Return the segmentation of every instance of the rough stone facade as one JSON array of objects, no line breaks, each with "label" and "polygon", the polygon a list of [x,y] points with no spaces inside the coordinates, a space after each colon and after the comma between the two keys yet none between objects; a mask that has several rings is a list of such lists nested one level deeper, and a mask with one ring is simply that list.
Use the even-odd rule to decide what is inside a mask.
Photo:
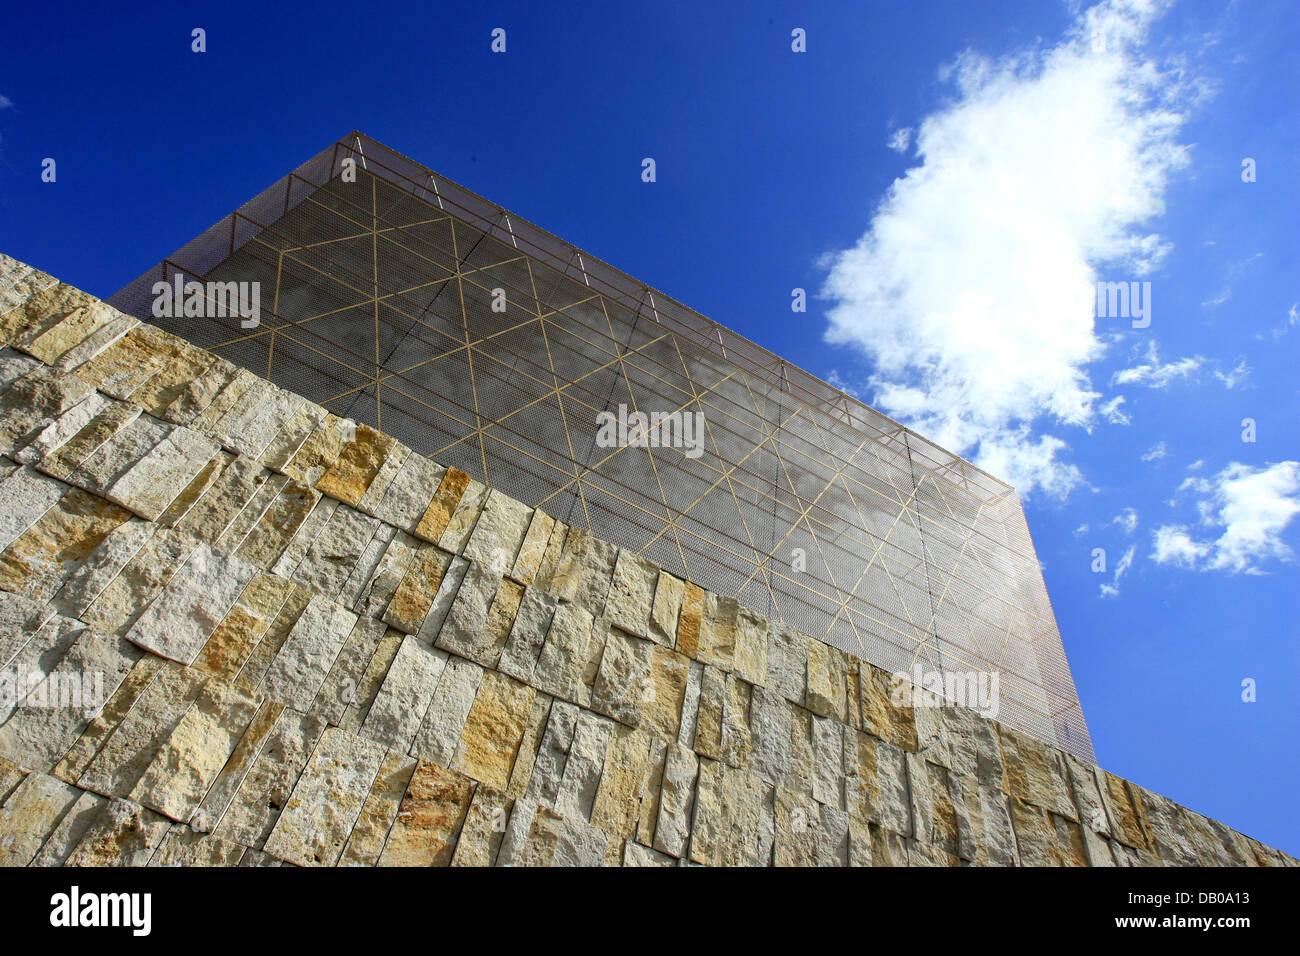
[{"label": "rough stone facade", "polygon": [[[1295,865],[1297,861],[1151,792],[960,707],[898,708],[886,672],[828,645],[794,632],[412,452],[388,436],[345,420],[14,260],[0,256],[0,651],[11,692],[0,703],[0,865],[1191,865]],[[69,688],[85,690],[79,707],[69,706]]]}]

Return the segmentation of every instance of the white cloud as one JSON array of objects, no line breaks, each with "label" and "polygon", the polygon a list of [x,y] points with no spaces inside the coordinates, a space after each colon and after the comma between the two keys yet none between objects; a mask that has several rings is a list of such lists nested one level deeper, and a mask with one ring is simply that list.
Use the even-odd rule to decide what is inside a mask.
[{"label": "white cloud", "polygon": [[1141,460],[1145,462],[1149,462],[1159,460],[1167,457],[1167,442],[1160,441],[1145,453],[1140,456]]},{"label": "white cloud", "polygon": [[1138,513],[1133,507],[1125,507],[1123,511],[1109,522],[1108,525],[1116,525],[1120,527],[1126,535],[1130,535],[1134,533],[1138,525]]},{"label": "white cloud", "polygon": [[[1090,426],[1099,411],[1086,367],[1104,351],[1094,327],[1096,269],[1105,265],[1109,274],[1142,275],[1169,247],[1145,225],[1162,212],[1162,198],[1171,173],[1187,163],[1186,149],[1177,143],[1184,89],[1176,71],[1165,72],[1143,55],[1141,44],[1161,5],[1141,0],[1110,0],[1082,13],[1060,44],[996,60],[966,51],[940,77],[956,85],[955,101],[922,120],[914,142],[919,164],[893,183],[857,246],[828,256],[829,342],[856,346],[872,364],[861,389],[872,404],[1016,485],[1023,494],[1036,489],[1061,497],[1084,480],[1077,467],[1061,460],[1067,443],[1041,427]],[[1094,46],[1094,30],[1105,42]]]},{"label": "white cloud", "polygon": [[1120,406],[1127,400],[1121,395],[1100,406],[1099,411],[1111,424],[1130,425],[1132,421],[1127,414],[1123,412]]},{"label": "white cloud", "polygon": [[1217,538],[1194,539],[1187,525],[1163,526],[1154,530],[1152,557],[1155,561],[1204,570],[1225,570],[1235,573],[1261,573],[1260,564],[1270,559],[1290,561],[1293,552],[1283,539],[1283,532],[1300,510],[1300,461],[1283,461],[1260,469],[1235,462],[1211,478],[1187,478],[1179,488],[1197,491],[1202,497],[1196,504],[1203,526],[1223,529]]},{"label": "white cloud", "polygon": [[1171,363],[1161,363],[1158,356],[1156,344],[1154,340],[1148,344],[1146,363],[1116,372],[1112,378],[1113,384],[1143,386],[1161,390],[1178,379],[1190,376],[1202,366],[1205,360],[1201,356],[1187,357]]},{"label": "white cloud", "polygon": [[1226,373],[1216,370],[1214,374],[1219,380],[1223,382],[1226,388],[1231,389],[1249,376],[1251,370],[1247,365],[1243,357],[1234,369]]},{"label": "white cloud", "polygon": [[1136,544],[1129,547],[1116,565],[1111,583],[1100,585],[1100,597],[1116,597],[1119,593],[1119,584],[1120,580],[1133,564],[1136,552]]},{"label": "white cloud", "polygon": [[1085,522],[1075,529],[1073,533],[1076,538],[1081,537],[1089,531],[1089,524]]},{"label": "white cloud", "polygon": [[1209,552],[1211,546],[1192,540],[1185,526],[1160,526],[1153,531],[1153,544],[1152,559],[1161,564],[1171,564],[1190,568],[1195,566],[1197,562]]},{"label": "white cloud", "polygon": [[912,127],[904,127],[894,131],[887,143],[888,147],[893,150],[900,153],[906,153],[910,147],[913,131]]},{"label": "white cloud", "polygon": [[11,108],[13,105],[12,101],[7,97],[3,95],[0,95],[0,109]]}]

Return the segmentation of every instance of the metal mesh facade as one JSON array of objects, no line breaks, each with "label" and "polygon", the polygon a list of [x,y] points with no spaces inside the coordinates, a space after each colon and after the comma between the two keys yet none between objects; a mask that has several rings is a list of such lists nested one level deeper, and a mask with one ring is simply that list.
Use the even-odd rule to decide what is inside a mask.
[{"label": "metal mesh facade", "polygon": [[[1095,763],[1092,747],[1018,495],[1013,488],[742,337],[365,136],[353,134],[320,153],[117,293],[111,302],[345,416],[381,429],[442,464],[454,466],[553,516],[643,555],[671,571],[892,671],[998,671],[1001,721]],[[242,329],[238,319],[152,319],[153,284],[177,275],[199,280],[260,282],[261,325]],[[694,412],[704,424],[704,454],[692,458],[679,448],[598,445],[598,416],[621,406],[643,413]],[[344,182],[345,160],[355,162],[355,182]]]}]

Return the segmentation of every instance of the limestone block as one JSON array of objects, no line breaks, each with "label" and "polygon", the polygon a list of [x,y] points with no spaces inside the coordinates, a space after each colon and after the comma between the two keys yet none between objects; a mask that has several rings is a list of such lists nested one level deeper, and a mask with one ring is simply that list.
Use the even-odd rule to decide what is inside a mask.
[{"label": "limestone block", "polygon": [[845,655],[837,649],[816,640],[809,640],[807,644],[808,652],[808,709],[814,713],[843,723],[847,723],[847,664]]},{"label": "limestone block", "polygon": [[147,864],[169,829],[166,818],[125,799],[113,799],[104,806],[98,818],[88,827],[81,840],[65,862],[65,866],[141,866]]},{"label": "limestone block", "polygon": [[[480,482],[471,479],[461,495],[437,543],[444,550],[460,555],[466,546],[486,502],[488,488]],[[421,534],[418,526],[417,535]]]},{"label": "limestone block", "polygon": [[654,690],[651,674],[652,650],[655,646],[651,641],[636,638],[612,626],[608,632],[602,657],[592,691],[590,708],[630,727],[636,727],[641,723],[642,711]]},{"label": "limestone block", "polygon": [[512,569],[531,522],[532,509],[494,489],[489,489],[483,509],[465,545],[463,555],[466,559],[483,564],[504,575]]},{"label": "limestone block", "polygon": [[129,509],[147,520],[156,520],[190,484],[216,455],[218,448],[214,442],[194,431],[178,426],[166,434],[144,457],[129,467],[104,489],[104,497]]},{"label": "limestone block", "polygon": [[343,448],[338,457],[325,472],[316,484],[317,490],[336,498],[355,508],[383,468],[385,463],[400,447],[395,439],[364,425],[358,425],[352,438]]},{"label": "limestone block", "polygon": [[495,864],[504,836],[514,801],[506,793],[484,784],[476,787],[451,863],[452,866],[466,866],[487,867]]},{"label": "limestone block", "polygon": [[484,669],[470,661],[450,656],[447,661],[438,684],[417,731],[410,752],[415,755],[431,759],[443,766],[451,766],[463,731],[484,674]]},{"label": "limestone block", "polygon": [[190,555],[185,565],[170,580],[161,594],[138,619],[126,636],[137,645],[162,657],[188,664],[192,662],[257,570],[239,560],[215,551],[201,542]]},{"label": "limestone block", "polygon": [[535,509],[532,513],[530,522],[524,538],[508,576],[513,580],[526,586],[531,586],[534,582],[556,524],[555,520],[539,509]]},{"label": "limestone block", "polygon": [[660,573],[655,565],[631,551],[625,550],[619,552],[613,574],[605,612],[613,624],[629,634],[642,638],[649,638],[650,619],[654,604],[654,596]]},{"label": "limestone block", "polygon": [[413,552],[406,566],[406,571],[394,592],[393,597],[383,614],[383,620],[391,626],[407,634],[417,634],[429,611],[453,556],[433,546],[425,546]]},{"label": "limestone block", "polygon": [[412,779],[418,761],[400,752],[388,750],[339,862],[340,866],[374,866],[378,861],[391,828],[398,815],[402,800]]},{"label": "limestone block", "polygon": [[529,587],[524,591],[510,631],[498,662],[498,667],[503,673],[525,682],[532,682],[539,655],[557,608],[557,599],[538,588]]},{"label": "limestone block", "polygon": [[33,470],[27,466],[22,466],[0,482],[0,550],[6,548],[36,523],[68,491],[67,486]]},{"label": "limestone block", "polygon": [[906,702],[893,700],[890,674],[863,661],[858,661],[861,721],[864,731],[903,750],[915,752],[917,748],[917,735],[913,709],[910,705],[910,694]]},{"label": "limestone block", "polygon": [[423,456],[412,452],[404,458],[399,470],[372,512],[375,517],[410,534],[414,534],[424,513],[443,479],[445,469]]},{"label": "limestone block", "polygon": [[218,681],[209,681],[160,747],[129,795],[130,799],[177,821],[185,823],[199,806],[210,787],[234,750],[257,711],[260,701]]},{"label": "limestone block", "polygon": [[658,644],[670,648],[675,647],[678,630],[678,623],[685,594],[685,583],[679,578],[660,569],[657,577],[648,636]]},{"label": "limestone block", "polygon": [[414,532],[416,536],[436,544],[440,541],[462,496],[472,481],[469,475],[457,469],[449,467],[444,472],[431,501],[427,503],[425,510],[417,522]]},{"label": "limestone block", "polygon": [[50,424],[89,398],[93,391],[92,387],[80,379],[41,366],[33,369],[13,383],[0,397],[0,453],[11,455],[34,439]]},{"label": "limestone block", "polygon": [[588,612],[577,604],[561,603],[557,608],[537,662],[533,677],[536,687],[551,695],[587,707],[591,702],[591,691],[598,669],[608,624],[594,619]]},{"label": "limestone block", "polygon": [[357,625],[357,616],[339,605],[317,594],[309,602],[268,671],[261,689],[266,695],[302,712],[308,710],[348,637]]},{"label": "limestone block", "polygon": [[509,783],[516,755],[522,742],[536,693],[534,688],[488,669],[484,674],[461,734],[451,767],[475,780],[503,790]]},{"label": "limestone block", "polygon": [[370,740],[336,728],[326,728],[264,846],[266,853],[301,866],[336,865],[341,855],[386,755],[385,748]]},{"label": "limestone block", "polygon": [[380,690],[365,719],[361,733],[396,750],[409,751],[424,714],[434,696],[448,659],[446,654],[429,646],[417,638],[408,636],[403,639]]},{"label": "limestone block", "polygon": [[36,856],[45,842],[79,798],[81,791],[51,776],[40,773],[30,773],[17,786],[0,807],[0,866],[12,867],[27,866]]},{"label": "limestone block", "polygon": [[550,590],[563,601],[572,602],[595,617],[603,613],[619,549],[581,529],[571,528],[566,539],[564,550],[551,581]]},{"label": "limestone block", "polygon": [[450,866],[474,791],[474,784],[470,779],[427,760],[421,760],[414,773],[379,861],[380,866]]}]

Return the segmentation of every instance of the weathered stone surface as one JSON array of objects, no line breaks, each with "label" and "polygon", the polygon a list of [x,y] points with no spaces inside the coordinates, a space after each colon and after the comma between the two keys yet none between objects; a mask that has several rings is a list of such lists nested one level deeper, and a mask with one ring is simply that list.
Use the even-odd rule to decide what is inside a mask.
[{"label": "weathered stone surface", "polygon": [[569,532],[569,526],[558,519],[553,525],[550,537],[542,556],[532,583],[534,586],[547,590],[552,590],[554,576],[559,564]]},{"label": "weathered stone surface", "polygon": [[655,692],[651,672],[651,652],[655,645],[649,641],[634,637],[614,627],[609,629],[591,698],[591,708],[630,727],[637,727],[641,721],[642,708]]},{"label": "weathered stone surface", "polygon": [[287,465],[310,437],[325,421],[327,414],[323,408],[311,402],[306,402],[288,419],[267,446],[258,460],[264,467],[277,472],[284,473]]},{"label": "weathered stone surface", "polygon": [[563,552],[550,584],[550,590],[563,601],[571,602],[595,617],[601,615],[604,609],[617,557],[617,547],[594,537],[582,529],[570,528]]},{"label": "weathered stone surface", "polygon": [[52,774],[68,782],[75,783],[128,713],[161,668],[171,665],[152,655],[145,654],[137,662],[128,675],[119,685],[102,710],[87,726],[77,740],[53,769]]},{"label": "weathered stone surface", "polygon": [[[539,866],[599,866],[607,864],[612,842],[617,846],[606,831],[583,820],[564,815],[544,806],[535,806],[530,813],[521,813],[520,804],[516,803],[509,830],[503,843],[499,859],[504,858],[508,865]],[[527,830],[520,838],[517,850],[508,845],[515,830],[516,818],[526,821]]]},{"label": "weathered stone surface", "polygon": [[649,637],[658,644],[670,648],[675,648],[678,630],[678,623],[685,594],[685,582],[665,571],[660,570],[658,574],[649,626]]},{"label": "weathered stone surface", "polygon": [[1033,738],[1000,725],[999,734],[1005,766],[1005,786],[1008,793],[1014,798],[1040,807],[1077,822],[1078,812],[1073,803],[1065,777],[1064,761],[1060,753]]},{"label": "weathered stone surface", "polygon": [[451,656],[447,661],[435,691],[425,711],[411,747],[412,754],[431,759],[443,766],[450,766],[454,759],[460,739],[484,674],[484,669],[472,662]]},{"label": "weathered stone surface", "polygon": [[405,571],[383,615],[383,621],[405,633],[416,634],[429,611],[453,556],[435,547],[425,546],[413,552],[407,562]]},{"label": "weathered stone surface", "polygon": [[557,599],[537,588],[528,587],[524,592],[497,666],[503,673],[525,682],[532,682],[539,655],[557,608]]},{"label": "weathered stone surface", "polygon": [[152,867],[234,866],[239,864],[247,849],[239,844],[181,826],[172,826],[148,864]]},{"label": "weathered stone surface", "polygon": [[86,398],[58,416],[36,434],[11,456],[20,463],[34,465],[63,446],[78,434],[98,416],[104,413],[111,404],[111,400],[96,392],[91,392]]},{"label": "weathered stone surface", "polygon": [[269,670],[312,598],[311,592],[291,582],[287,582],[285,598],[274,618],[243,661],[233,682],[245,690],[257,692],[262,685]]},{"label": "weathered stone surface", "polygon": [[536,687],[551,695],[584,706],[590,706],[591,690],[598,670],[607,624],[602,621],[595,621],[587,611],[575,604],[563,603],[558,606],[540,654],[533,677]]},{"label": "weathered stone surface", "polygon": [[193,661],[256,571],[252,566],[211,549],[208,545],[200,543],[191,554],[185,566],[174,575],[162,593],[139,618],[126,636],[137,645],[160,656],[187,664]]},{"label": "weathered stone surface", "polygon": [[[473,660],[482,666],[495,667],[513,619],[513,611],[503,608],[502,613],[509,613],[509,620],[505,621],[505,632],[501,630],[501,615],[497,615],[492,627],[488,626],[489,616],[502,582],[501,576],[491,566],[470,562],[443,624],[437,633],[435,644],[442,649]],[[511,582],[503,600],[517,609],[520,593],[519,587]]]},{"label": "weathered stone surface", "polygon": [[194,659],[193,666],[227,680],[233,680],[275,620],[296,586],[285,579],[265,574],[256,574],[250,581]]},{"label": "weathered stone surface", "polygon": [[113,799],[104,806],[98,818],[88,827],[79,843],[66,860],[66,866],[142,866],[147,864],[169,829],[166,818],[125,799]]},{"label": "weathered stone surface", "polygon": [[133,518],[115,527],[70,575],[53,599],[55,604],[62,612],[76,616],[89,607],[104,589],[108,587],[154,532],[156,526]]},{"label": "weathered stone surface", "polygon": [[556,809],[567,815],[590,820],[605,762],[609,741],[618,725],[608,719],[585,710],[580,709],[555,800]]},{"label": "weathered stone surface", "polygon": [[292,417],[304,399],[259,378],[226,413],[211,427],[210,434],[226,448],[252,459],[258,459],[281,429]]},{"label": "weathered stone surface", "polygon": [[807,707],[814,713],[843,723],[847,721],[847,697],[846,660],[842,652],[819,641],[813,640],[808,642],[807,672],[808,676],[808,694]]},{"label": "weathered stone surface", "polygon": [[166,334],[147,324],[136,327],[75,370],[78,377],[104,393],[118,399],[125,399],[156,374],[175,354]]},{"label": "weathered stone surface", "polygon": [[66,653],[41,684],[35,687],[0,730],[0,752],[31,769],[49,772],[72,747],[131,671],[141,654],[135,647],[121,639],[84,627]]},{"label": "weathered stone surface", "polygon": [[325,728],[319,718],[303,715],[285,707],[280,713],[225,811],[215,804],[211,808],[212,832],[254,849],[261,849],[274,828]]},{"label": "weathered stone surface", "polygon": [[356,425],[353,421],[328,414],[323,421],[301,445],[281,470],[290,477],[310,486],[314,487],[342,452],[345,446],[355,433]]},{"label": "weathered stone surface", "polygon": [[76,782],[78,786],[109,796],[124,797],[130,793],[180,719],[200,693],[208,675],[172,664],[166,664],[157,671]]},{"label": "weathered stone surface", "polygon": [[427,505],[417,524],[413,533],[418,537],[436,544],[439,542],[462,496],[472,481],[469,475],[450,466],[443,474],[431,501]]},{"label": "weathered stone surface", "polygon": [[434,696],[448,659],[446,654],[429,646],[417,638],[408,636],[403,639],[380,690],[365,719],[361,733],[394,749],[405,752],[409,750],[424,714]]},{"label": "weathered stone surface", "polygon": [[171,529],[159,528],[144,543],[116,577],[84,609],[73,606],[73,610],[81,620],[107,631],[124,634],[134,625],[141,614],[180,568],[185,566],[199,544],[193,537]]},{"label": "weathered stone surface", "polygon": [[649,561],[628,550],[622,550],[618,555],[604,612],[614,625],[630,634],[643,638],[649,637],[651,613],[653,609],[655,591],[660,575],[659,569]]},{"label": "weathered stone surface", "polygon": [[487,867],[495,864],[504,837],[514,800],[504,793],[483,783],[476,787],[451,863],[452,866],[466,866]]},{"label": "weathered stone surface", "polygon": [[354,507],[358,505],[388,458],[398,446],[396,440],[365,425],[358,425],[352,438],[343,448],[338,457],[325,472],[316,484],[317,489]]},{"label": "weathered stone surface", "polygon": [[44,455],[36,465],[40,471],[55,478],[66,480],[79,469],[86,460],[106,443],[115,438],[119,432],[131,425],[141,414],[139,409],[124,402],[114,402],[98,413],[74,435],[56,450]]},{"label": "weathered stone surface", "polygon": [[845,776],[843,763],[846,726],[832,720],[814,715],[812,719],[813,766],[812,795],[817,802],[842,810],[845,805]]},{"label": "weathered stone surface", "polygon": [[260,701],[217,681],[209,681],[158,750],[129,795],[130,799],[180,822],[186,822],[197,808],[235,748],[257,711]]},{"label": "weathered stone surface", "polygon": [[380,691],[385,678],[405,638],[399,631],[388,628],[380,640],[355,689],[354,698],[339,721],[339,725],[348,730],[358,732],[365,722]]},{"label": "weathered stone surface", "polygon": [[343,647],[337,655],[310,708],[311,712],[319,714],[331,725],[340,725],[349,706],[356,701],[357,688],[382,639],[389,630],[382,622],[363,617],[358,619],[356,626],[352,629]]},{"label": "weathered stone surface", "polygon": [[523,737],[517,752],[509,783],[506,792],[511,798],[518,798],[527,793],[540,752],[546,731],[552,703],[551,698],[543,694],[537,694],[534,698]]},{"label": "weathered stone surface", "polygon": [[864,731],[906,751],[917,751],[917,738],[913,707],[893,701],[891,677],[888,673],[861,660],[858,664],[861,720]]},{"label": "weathered stone surface", "polygon": [[598,788],[592,806],[590,822],[626,839],[634,837],[640,815],[640,805],[645,794],[655,749],[653,736],[646,732],[618,725],[613,730],[606,752]]},{"label": "weathered stone surface", "polygon": [[169,434],[173,426],[147,415],[141,414],[125,425],[110,438],[89,454],[67,478],[68,482],[100,495],[128,470],[156,448]]},{"label": "weathered stone surface", "polygon": [[508,576],[517,582],[526,586],[533,585],[556,523],[554,519],[539,509],[534,509],[524,538]]},{"label": "weathered stone surface", "polygon": [[81,791],[53,777],[40,773],[30,773],[21,781],[0,807],[0,867],[27,866],[36,856],[43,844],[78,800]]},{"label": "weathered stone surface", "polygon": [[752,747],[751,770],[768,784],[775,785],[782,782],[790,771],[791,763],[792,710],[787,700],[769,688],[754,687],[751,703],[751,715]]},{"label": "weathered stone surface", "polygon": [[399,812],[402,800],[412,779],[418,761],[402,753],[390,750],[384,760],[340,859],[340,865],[355,866],[372,866],[377,863],[387,840],[389,832]]},{"label": "weathered stone surface", "polygon": [[461,495],[437,543],[443,549],[460,555],[466,545],[486,502],[488,489],[481,482],[471,479]]},{"label": "weathered stone surface", "polygon": [[187,822],[192,829],[203,832],[210,832],[215,829],[230,808],[247,776],[255,765],[284,711],[283,705],[274,701],[263,700],[250,720],[225,763],[207,788],[199,807],[192,812]]},{"label": "weathered stone surface", "polygon": [[644,695],[639,704],[642,727],[666,740],[676,740],[680,729],[690,667],[689,659],[664,646],[655,644],[651,649],[649,673]]},{"label": "weathered stone surface", "polygon": [[62,866],[93,824],[101,815],[109,799],[87,791],[78,790],[77,798],[42,845],[39,851],[32,860],[30,865],[52,867]]},{"label": "weathered stone surface", "polygon": [[676,639],[676,651],[693,659],[698,657],[704,604],[705,592],[694,584],[686,582],[682,605],[679,617]]},{"label": "weathered stone surface", "polygon": [[536,692],[529,686],[490,670],[485,671],[463,729],[451,768],[491,786],[502,790],[508,785],[516,755],[522,741]]},{"label": "weathered stone surface", "polygon": [[319,594],[310,600],[266,674],[262,690],[268,696],[281,701],[301,712],[308,710],[345,642],[357,624],[357,616]]},{"label": "weathered stone surface", "polygon": [[512,569],[531,521],[532,509],[494,489],[489,489],[482,510],[464,548],[463,555],[466,559],[484,564],[503,576]]},{"label": "weathered stone surface", "polygon": [[846,805],[850,817],[862,824],[877,824],[901,836],[911,836],[912,830],[905,752],[882,740],[851,729],[845,733]]},{"label": "weathered stone surface", "polygon": [[411,780],[379,861],[381,866],[445,866],[450,865],[473,796],[474,784],[470,779],[427,760],[421,760]]},{"label": "weathered stone surface", "polygon": [[73,489],[64,496],[0,555],[0,588],[21,590],[32,600],[44,601],[60,589],[69,570],[84,561],[114,529],[131,517],[125,510],[78,489]]},{"label": "weathered stone surface", "polygon": [[39,365],[15,382],[0,397],[0,453],[11,455],[34,439],[50,424],[89,398],[94,389],[78,378],[64,375]]},{"label": "weathered stone surface", "polygon": [[6,548],[40,519],[47,510],[55,505],[67,490],[66,486],[39,473],[24,465],[0,482],[0,549]]},{"label": "weathered stone surface", "polygon": [[345,505],[340,505],[331,514],[327,523],[315,537],[299,565],[288,574],[297,582],[332,598],[337,598],[363,556],[367,546],[380,527],[379,522]]},{"label": "weathered stone surface", "polygon": [[243,560],[269,571],[274,566],[316,506],[319,495],[307,486],[287,478],[278,488],[274,499],[242,540],[235,554]]},{"label": "weathered stone surface", "polygon": [[385,757],[385,748],[367,739],[336,728],[326,728],[264,846],[265,852],[301,866],[334,865],[338,862]]},{"label": "weathered stone surface", "polygon": [[371,513],[377,518],[410,534],[414,534],[445,473],[445,469],[424,456],[412,452],[403,459],[400,469]]}]

